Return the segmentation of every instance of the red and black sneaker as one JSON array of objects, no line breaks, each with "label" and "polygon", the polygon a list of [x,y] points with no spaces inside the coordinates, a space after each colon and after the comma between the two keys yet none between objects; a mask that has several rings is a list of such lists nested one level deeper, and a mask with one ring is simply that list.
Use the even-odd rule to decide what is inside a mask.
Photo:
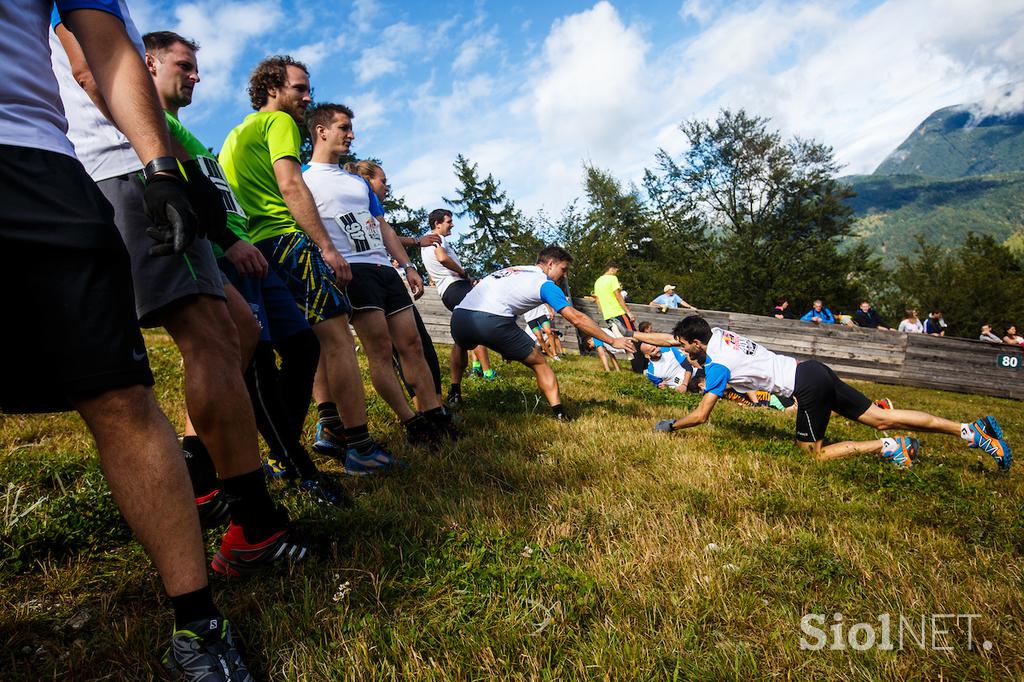
[{"label": "red and black sneaker", "polygon": [[226,500],[220,489],[215,489],[210,492],[195,498],[198,513],[201,527],[205,530],[220,527],[229,521],[229,508]]},{"label": "red and black sneaker", "polygon": [[290,539],[288,529],[279,530],[263,540],[255,543],[248,543],[241,527],[232,522],[222,540],[220,548],[211,563],[212,569],[217,573],[234,577],[249,575],[263,571],[275,566],[301,562],[307,555],[309,548]]},{"label": "red and black sneaker", "polygon": [[894,406],[892,400],[888,398],[883,398],[878,400],[874,401],[874,405],[884,410],[889,410],[894,409]]}]

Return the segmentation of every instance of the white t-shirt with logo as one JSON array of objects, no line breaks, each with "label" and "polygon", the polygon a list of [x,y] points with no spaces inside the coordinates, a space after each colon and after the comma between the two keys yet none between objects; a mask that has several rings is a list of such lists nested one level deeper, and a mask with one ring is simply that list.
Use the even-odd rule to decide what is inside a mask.
[{"label": "white t-shirt with logo", "polygon": [[563,291],[537,266],[513,266],[493,273],[485,278],[467,294],[463,301],[455,308],[483,312],[506,317],[515,317],[535,308],[542,303],[547,303],[557,312],[570,305]]},{"label": "white t-shirt with logo", "polygon": [[346,171],[334,164],[311,163],[303,173],[303,178],[315,201],[321,219],[332,241],[343,257],[351,263],[363,263],[391,267],[389,254],[384,244],[378,220],[384,213],[378,198],[364,178]]},{"label": "white t-shirt with logo", "polygon": [[435,248],[442,248],[453,262],[462,267],[459,260],[446,237],[441,237],[441,245],[421,247],[421,256],[428,274],[438,290],[438,294],[442,297],[448,287],[454,282],[465,279],[446,267],[438,260],[435,252]]},{"label": "white t-shirt with logo", "polygon": [[[143,165],[128,139],[95,105],[85,91],[74,78],[68,58],[54,31],[50,29],[49,36],[52,67],[60,88],[60,95],[68,121],[68,137],[74,145],[75,153],[92,179],[96,182],[141,170]],[[126,32],[141,56],[145,55],[145,49],[139,32],[131,19],[125,0],[117,0],[116,5],[125,24]],[[110,0],[101,4],[115,4]],[[68,4],[81,5],[73,1]]]},{"label": "white t-shirt with logo", "polygon": [[[75,150],[67,135],[67,120],[60,96],[58,83],[50,62],[48,31],[54,0],[1,0],[0,5],[0,81],[0,144],[39,149],[75,157]],[[97,9],[121,18],[120,7],[115,0],[56,0],[57,11],[76,9]]]},{"label": "white t-shirt with logo", "polygon": [[707,361],[704,368],[706,379],[705,391],[722,397],[728,383],[738,392],[765,391],[785,397],[791,396],[795,386],[795,374],[797,362],[794,358],[774,353],[753,341],[735,333],[715,327],[707,347]]},{"label": "white t-shirt with logo", "polygon": [[657,360],[649,358],[646,373],[651,380],[659,380],[671,387],[679,387],[688,371],[691,375],[695,371],[685,354],[677,348],[669,347],[662,347],[660,356]]}]

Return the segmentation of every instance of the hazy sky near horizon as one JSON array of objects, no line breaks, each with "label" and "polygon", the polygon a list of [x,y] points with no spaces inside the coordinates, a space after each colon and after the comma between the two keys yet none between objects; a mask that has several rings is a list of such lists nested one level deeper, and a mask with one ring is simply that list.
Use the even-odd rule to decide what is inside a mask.
[{"label": "hazy sky near horizon", "polygon": [[[393,0],[128,0],[135,21],[142,31],[171,29],[198,41],[201,81],[181,118],[206,144],[218,149],[228,131],[250,112],[245,88],[249,70],[267,54],[287,53],[308,63],[317,101],[345,102],[355,110],[355,153],[382,159],[394,191],[414,206],[435,207],[456,188],[451,164],[460,152],[497,177],[516,203],[530,215],[541,208],[554,215],[581,193],[582,164],[592,162],[625,182],[638,181],[660,147],[677,154],[686,147],[678,123],[691,118],[710,119],[722,108],[743,108],[770,118],[784,134],[812,138],[833,146],[846,174],[869,173],[933,110],[958,103],[987,102],[984,106],[1024,108],[1024,0],[758,0],[729,2],[709,0],[485,1],[402,2]],[[1012,96],[995,98],[1016,82]]]}]

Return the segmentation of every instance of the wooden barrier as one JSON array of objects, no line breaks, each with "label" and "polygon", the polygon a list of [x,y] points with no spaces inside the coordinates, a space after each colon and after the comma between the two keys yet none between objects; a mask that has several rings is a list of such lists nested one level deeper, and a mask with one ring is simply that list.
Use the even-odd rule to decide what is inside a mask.
[{"label": "wooden barrier", "polygon": [[[702,310],[701,314],[711,325],[734,331],[766,346],[771,350],[801,359],[815,359],[827,364],[843,377],[893,384],[1019,399],[1024,399],[1024,349],[1004,344],[994,344],[968,339],[946,338],[834,325],[822,325],[792,320],[779,320],[772,317]],[[434,288],[430,287],[416,304],[434,341],[452,344],[449,327],[450,314],[441,302]],[[672,310],[662,314],[650,306],[634,305],[630,307],[638,321],[651,321],[655,331],[667,332],[690,311]],[[558,316],[554,327],[563,333],[562,342],[567,351],[578,352],[578,337],[573,327]],[[596,303],[578,298],[573,305],[600,322]]]}]

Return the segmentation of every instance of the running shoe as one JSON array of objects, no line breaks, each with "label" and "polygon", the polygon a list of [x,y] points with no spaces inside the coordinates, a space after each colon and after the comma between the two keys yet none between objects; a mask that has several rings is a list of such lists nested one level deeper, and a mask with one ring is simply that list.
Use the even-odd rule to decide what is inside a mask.
[{"label": "running shoe", "polygon": [[892,400],[888,398],[885,398],[874,401],[874,405],[884,410],[889,410],[894,409],[894,406]]},{"label": "running shoe", "polygon": [[229,508],[226,500],[220,489],[216,489],[204,495],[195,498],[200,524],[203,529],[210,529],[220,527],[229,521]]},{"label": "running shoe", "polygon": [[979,448],[991,455],[1001,470],[1008,471],[1012,463],[1012,450],[1004,438],[1003,432],[997,420],[990,415],[977,420],[971,424],[973,435],[973,442],[969,443],[969,447]]},{"label": "running shoe", "polygon": [[555,355],[550,359],[553,361],[559,362],[563,359],[558,355]]},{"label": "running shoe", "polygon": [[470,374],[472,376],[481,377],[483,376],[483,372],[481,363],[477,361],[472,363]]},{"label": "running shoe", "polygon": [[341,458],[347,449],[344,435],[337,433],[329,427],[325,426],[322,422],[318,422],[316,428],[315,441],[313,446],[313,450],[321,454],[337,458]]},{"label": "running shoe", "polygon": [[312,497],[317,501],[341,509],[347,509],[354,506],[354,502],[346,489],[336,478],[325,473],[321,472],[315,478],[303,480],[298,486],[300,491]]},{"label": "running shoe", "polygon": [[407,437],[407,441],[412,445],[421,445],[436,446],[440,444],[441,439],[441,435],[432,423],[426,419],[422,413],[417,413],[414,417],[405,424]]},{"label": "running shoe", "polygon": [[241,526],[231,523],[222,540],[220,548],[211,563],[211,567],[215,572],[225,575],[235,577],[254,574],[283,563],[298,563],[306,557],[309,548],[290,540],[288,529],[283,529],[274,533],[266,539],[256,543],[247,543]]},{"label": "running shoe", "polygon": [[490,368],[483,372],[482,375],[483,379],[490,382],[495,380],[497,375],[495,370]]},{"label": "running shoe", "polygon": [[356,476],[363,476],[387,472],[397,468],[405,468],[406,464],[396,458],[380,444],[375,443],[373,449],[366,455],[361,455],[353,448],[349,448],[345,460],[344,472],[349,475]]},{"label": "running shoe", "polygon": [[289,469],[286,463],[275,455],[270,453],[263,462],[263,466],[266,476],[272,478],[279,478],[289,474]]},{"label": "running shoe", "polygon": [[447,397],[445,401],[447,408],[454,409],[460,407],[463,401],[461,393],[452,393],[450,392]]},{"label": "running shoe", "polygon": [[445,409],[438,415],[426,417],[430,425],[439,436],[455,441],[460,439],[466,435],[456,426],[452,413]]},{"label": "running shoe", "polygon": [[553,415],[555,420],[561,422],[567,423],[573,421],[573,417],[567,412],[560,412]]},{"label": "running shoe", "polygon": [[910,468],[918,459],[920,447],[920,443],[918,439],[911,437],[898,437],[894,439],[896,445],[887,449],[883,448],[882,456],[888,461],[897,466],[903,468]]},{"label": "running shoe", "polygon": [[170,646],[162,658],[163,667],[172,680],[188,682],[253,682],[253,678],[247,669],[234,645],[230,627],[226,618],[193,621],[173,633]]}]

